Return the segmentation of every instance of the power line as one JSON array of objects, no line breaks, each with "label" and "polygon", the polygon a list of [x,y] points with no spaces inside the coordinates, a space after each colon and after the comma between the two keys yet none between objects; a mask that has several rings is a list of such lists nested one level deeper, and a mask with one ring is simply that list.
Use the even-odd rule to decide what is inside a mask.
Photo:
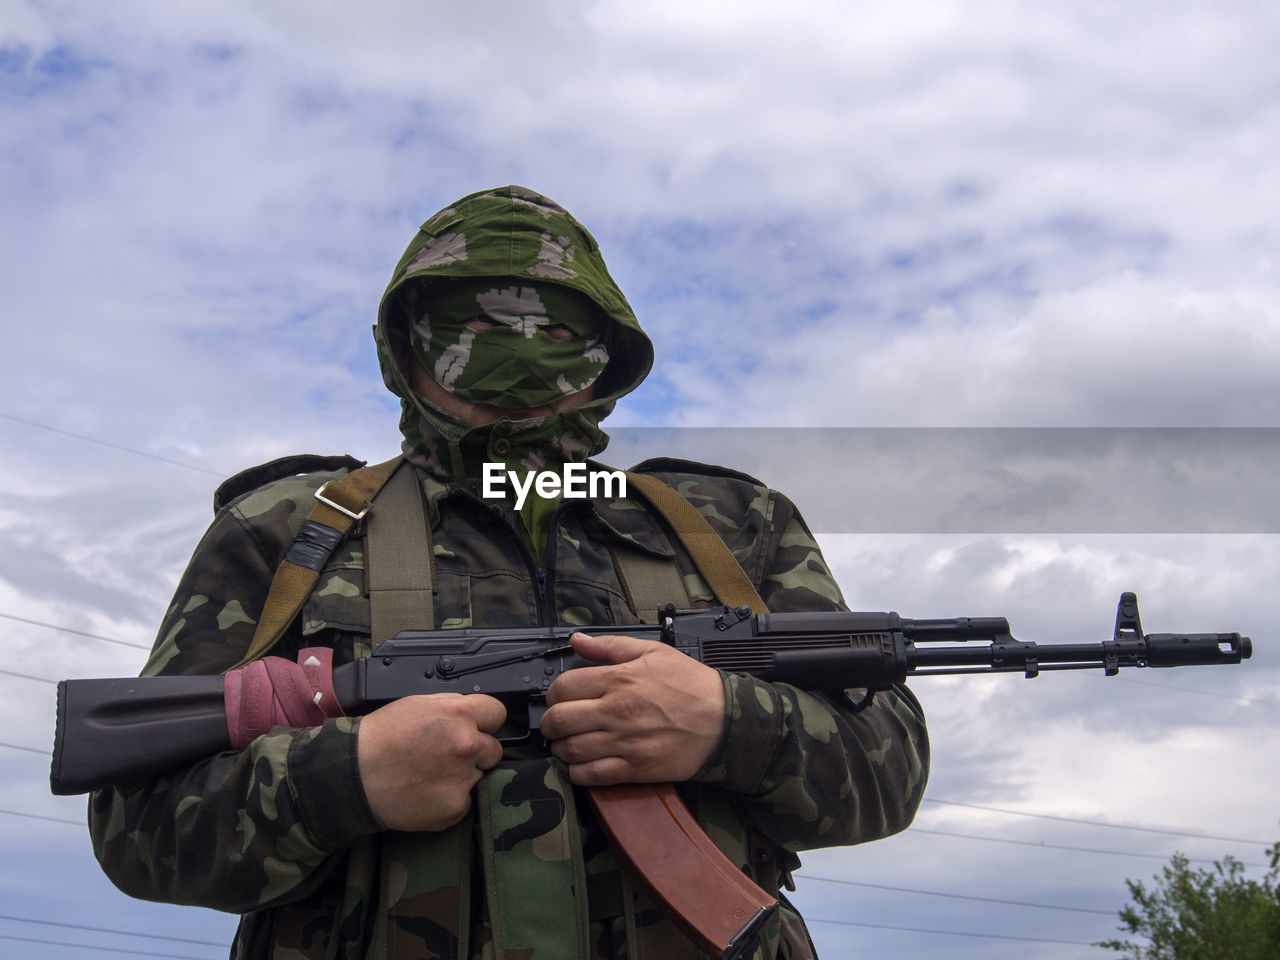
[{"label": "power line", "polygon": [[185,955],[177,955],[169,953],[158,953],[83,943],[78,943],[0,934],[0,939],[28,943],[59,946],[128,954],[139,956],[166,958],[170,960],[210,960],[206,957],[193,957]]},{"label": "power line", "polygon": [[800,873],[795,876],[800,879],[913,894],[997,904],[1003,906],[1014,906],[1077,912],[1111,916],[1115,916],[1115,911],[1109,911],[1087,908],[1020,901],[994,897],[984,897],[885,885],[834,878],[822,877]]},{"label": "power line", "polygon": [[[1059,850],[1167,861],[1166,855],[1099,849],[986,836],[965,834],[928,829],[912,826],[905,835],[918,834],[1025,846],[1043,849]],[[4,809],[0,809],[0,815],[9,815],[55,822],[83,827],[83,822]],[[1209,858],[1187,857],[1188,862],[1211,864],[1217,862]],[[1266,864],[1238,860],[1242,866],[1254,868],[1266,868]]]},{"label": "power line", "polygon": [[24,751],[48,756],[50,751],[46,749],[31,747],[4,742],[0,742],[0,747],[4,747],[16,750]]},{"label": "power line", "polygon": [[923,802],[974,809],[990,812],[1085,825],[1159,834],[1236,843],[1267,845],[1268,841],[1211,835],[1168,828],[1146,827],[1127,824],[1121,824],[1006,809],[965,802],[938,799],[926,797]]},{"label": "power line", "polygon": [[226,475],[214,470],[103,440],[98,438],[76,433],[35,421],[0,412],[0,417],[32,427],[44,430],[154,460],[219,477]]},{"label": "power line", "polygon": [[1249,705],[1262,704],[1276,706],[1280,706],[1280,701],[1262,698],[1249,698],[1211,691],[1190,688],[1174,685],[1158,683],[1122,675],[1118,678],[1130,683],[1174,691],[1229,700]]},{"label": "power line", "polygon": [[805,917],[807,923],[821,923],[896,931],[951,936],[957,936],[986,939],[1010,940],[1015,941],[1087,946],[1095,946],[1093,942],[1076,941],[1018,936],[1006,934],[980,933],[922,928],[841,920]]},{"label": "power line", "polygon": [[5,920],[17,922],[125,936],[210,946],[223,948],[227,945],[221,942],[179,937],[148,933],[143,933],[57,921],[40,920],[16,916],[0,914],[0,920]]},{"label": "power line", "polygon": [[66,633],[149,651],[151,647],[147,645],[121,640],[91,633],[59,625],[36,620],[7,613],[0,612],[0,617],[15,621],[47,628]]},{"label": "power line", "polygon": [[[913,826],[907,831],[907,835],[915,834],[930,835],[1033,847],[1037,848],[1140,858],[1167,861],[1169,856],[1164,855],[1081,847],[1015,839],[966,834],[935,830]],[[1216,863],[1213,859],[1188,857],[1188,862],[1205,863]],[[1251,867],[1265,867],[1265,864],[1241,861],[1242,866]]]},{"label": "power line", "polygon": [[59,681],[22,673],[5,669],[0,669],[0,674],[11,676],[24,679],[46,683],[55,684]]},{"label": "power line", "polygon": [[8,815],[72,825],[83,828],[87,825],[84,820],[76,821],[61,818],[4,809],[0,809],[0,814]]}]

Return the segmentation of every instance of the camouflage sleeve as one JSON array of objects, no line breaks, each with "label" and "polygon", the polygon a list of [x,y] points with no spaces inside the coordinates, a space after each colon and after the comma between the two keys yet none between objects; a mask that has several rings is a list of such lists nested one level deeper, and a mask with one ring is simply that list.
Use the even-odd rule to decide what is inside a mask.
[{"label": "camouflage sleeve", "polygon": [[[781,847],[791,850],[856,843],[888,836],[907,827],[921,801],[928,773],[929,748],[923,713],[917,700],[905,687],[877,693],[868,707],[856,711],[848,699],[803,691],[785,684],[772,684],[743,675],[725,675],[726,731],[718,748],[696,779],[739,795],[755,828]],[[773,512],[782,525],[754,577],[770,611],[847,609],[814,539],[788,501],[781,497]]]},{"label": "camouflage sleeve", "polygon": [[[278,728],[254,741],[247,750],[220,754],[167,777],[98,791],[90,799],[89,821],[95,853],[110,880],[131,896],[244,913],[306,895],[324,876],[335,857],[359,835],[380,829],[367,806],[359,777],[355,749],[357,721],[343,718],[306,730]],[[297,505],[286,499],[271,506],[280,522],[252,522],[242,506],[222,511],[196,550],[163,623],[145,674],[215,674],[233,665],[246,650],[278,557],[287,549]]]}]

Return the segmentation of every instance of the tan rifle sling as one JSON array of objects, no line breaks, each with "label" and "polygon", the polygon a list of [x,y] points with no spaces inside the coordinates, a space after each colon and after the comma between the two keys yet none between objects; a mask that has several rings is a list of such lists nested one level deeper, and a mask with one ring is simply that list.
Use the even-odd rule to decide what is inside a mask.
[{"label": "tan rifle sling", "polygon": [[[639,491],[672,528],[689,554],[698,570],[720,603],[736,607],[746,605],[755,613],[767,612],[766,606],[740,564],[709,523],[687,499],[668,485],[651,476],[627,472],[627,484]],[[637,607],[637,613],[646,612]]]},{"label": "tan rifle sling", "polygon": [[317,503],[304,522],[293,544],[275,573],[249,648],[240,661],[230,669],[239,668],[263,656],[273,648],[297,616],[318,579],[323,566],[339,543],[369,511],[373,499],[404,461],[398,456],[383,463],[360,468],[325,484],[315,494]]}]

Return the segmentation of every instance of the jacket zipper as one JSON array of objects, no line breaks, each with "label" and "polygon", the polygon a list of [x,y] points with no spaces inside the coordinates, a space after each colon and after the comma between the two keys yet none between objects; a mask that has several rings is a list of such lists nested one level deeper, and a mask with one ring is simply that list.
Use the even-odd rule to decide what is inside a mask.
[{"label": "jacket zipper", "polygon": [[537,567],[535,571],[535,575],[537,590],[537,609],[539,625],[544,626],[550,626],[555,625],[555,611],[550,602],[548,591],[549,572],[547,568]]},{"label": "jacket zipper", "polygon": [[513,517],[513,522],[499,521],[502,526],[513,540],[525,562],[527,569],[532,572],[535,591],[535,607],[538,626],[556,626],[558,622],[553,600],[549,589],[554,576],[555,539],[558,519],[562,507],[557,507],[550,521],[546,566],[540,566],[525,545],[523,536],[512,525],[519,522],[518,517]]}]

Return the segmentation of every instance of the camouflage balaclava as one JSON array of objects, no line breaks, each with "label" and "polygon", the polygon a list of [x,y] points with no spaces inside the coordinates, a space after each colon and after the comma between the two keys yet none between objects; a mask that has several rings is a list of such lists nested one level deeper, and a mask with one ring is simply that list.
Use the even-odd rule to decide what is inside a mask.
[{"label": "camouflage balaclava", "polygon": [[579,293],[550,284],[507,285],[507,281],[476,280],[438,284],[433,287],[409,286],[404,294],[411,316],[409,339],[415,357],[445,391],[466,402],[513,410],[539,408],[581,391],[595,383],[608,361],[606,338],[609,322],[594,304]]},{"label": "camouflage balaclava", "polygon": [[[598,423],[613,409],[614,402],[640,384],[652,366],[653,348],[608,270],[592,235],[556,202],[524,187],[508,186],[471,194],[433,215],[421,227],[399,261],[380,304],[375,333],[384,382],[401,400],[401,428],[405,457],[440,479],[478,488],[483,463],[496,461],[517,472],[556,469],[566,462],[580,462],[603,450],[609,439]],[[535,291],[545,311],[520,314],[516,305],[496,306],[494,315],[478,318],[496,325],[490,333],[506,333],[523,348],[535,340],[516,335],[518,331],[541,327],[539,316],[599,340],[598,348],[580,347],[578,358],[564,372],[569,388],[584,370],[595,377],[593,400],[546,416],[503,416],[483,426],[470,425],[411,389],[409,371],[434,352],[420,328],[425,313],[430,331],[432,305],[466,300],[468,283],[471,298],[490,291]],[[547,503],[526,504],[526,525],[543,529],[550,514]],[[608,353],[602,372],[585,355],[600,348]],[[543,404],[491,404],[517,412]],[[451,320],[466,319],[453,310]],[[434,359],[427,370],[434,377]],[[565,392],[557,380],[558,397]]]}]

